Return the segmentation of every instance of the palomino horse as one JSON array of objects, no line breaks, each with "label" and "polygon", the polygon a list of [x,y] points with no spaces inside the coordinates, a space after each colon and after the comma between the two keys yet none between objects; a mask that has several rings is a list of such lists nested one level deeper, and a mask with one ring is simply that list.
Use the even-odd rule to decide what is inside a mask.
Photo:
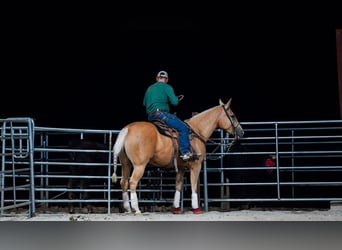
[{"label": "palomino horse", "polygon": [[[150,122],[142,121],[134,122],[127,125],[122,129],[117,137],[113,150],[113,157],[114,171],[112,177],[113,184],[117,181],[116,171],[118,163],[117,160],[118,156],[122,167],[122,177],[120,183],[122,191],[123,207],[125,212],[133,212],[137,214],[141,213],[138,202],[137,193],[137,185],[144,173],[145,169],[148,164],[159,167],[168,167],[175,162],[177,171],[176,178],[176,188],[173,205],[174,207],[174,213],[182,213],[180,206],[180,194],[182,187],[185,168],[190,169],[191,192],[192,190],[191,201],[192,209],[193,213],[201,213],[198,203],[198,194],[197,186],[203,159],[206,153],[206,142],[217,128],[222,129],[226,131],[237,139],[243,136],[244,132],[238,120],[230,107],[231,99],[225,104],[219,99],[219,105],[197,114],[186,121],[191,129],[191,138],[190,142],[193,150],[201,155],[197,160],[184,162],[178,155],[178,141],[171,138],[160,133],[154,124]],[[130,178],[131,167],[133,167],[133,171]],[[128,194],[128,187],[130,190],[130,198]]]}]

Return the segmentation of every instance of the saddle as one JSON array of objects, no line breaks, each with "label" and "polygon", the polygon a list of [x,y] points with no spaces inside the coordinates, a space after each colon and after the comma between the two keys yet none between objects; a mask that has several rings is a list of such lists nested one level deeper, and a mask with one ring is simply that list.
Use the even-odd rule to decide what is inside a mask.
[{"label": "saddle", "polygon": [[155,125],[158,130],[158,132],[166,136],[176,139],[178,139],[178,134],[177,130],[171,127],[170,127],[162,121],[160,120],[152,120],[151,122]]},{"label": "saddle", "polygon": [[[171,138],[173,143],[174,153],[173,155],[174,163],[177,171],[177,164],[178,152],[178,148],[176,142],[178,139],[178,131],[164,123],[163,121],[155,119],[150,122],[155,125],[159,133],[160,133]],[[197,135],[190,128],[190,134],[189,132],[190,139]],[[191,161],[193,161],[199,159],[199,157],[195,157],[190,160]],[[192,151],[195,152],[193,148],[192,147]]]}]

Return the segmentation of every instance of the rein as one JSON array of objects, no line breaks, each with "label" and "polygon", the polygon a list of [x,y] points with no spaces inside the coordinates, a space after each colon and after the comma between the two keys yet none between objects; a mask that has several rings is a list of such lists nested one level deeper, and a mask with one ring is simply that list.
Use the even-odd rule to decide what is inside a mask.
[{"label": "rein", "polygon": [[[206,141],[203,136],[202,136],[195,131],[189,126],[189,127],[194,135],[199,139],[200,139],[205,145],[207,141],[211,143],[216,145],[216,146],[212,151],[212,153],[214,153],[218,150],[220,146],[226,146],[226,150],[225,153],[229,152],[231,148],[234,144],[236,141],[236,137],[229,143],[219,143],[211,139],[210,138]],[[221,156],[215,157],[210,158],[210,160],[217,160],[223,158],[222,154]]]}]

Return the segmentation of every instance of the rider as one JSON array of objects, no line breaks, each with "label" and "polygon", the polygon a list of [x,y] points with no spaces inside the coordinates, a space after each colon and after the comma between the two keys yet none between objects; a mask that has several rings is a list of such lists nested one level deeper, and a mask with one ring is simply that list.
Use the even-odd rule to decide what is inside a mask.
[{"label": "rider", "polygon": [[188,125],[181,120],[174,114],[170,114],[170,105],[175,106],[179,104],[179,101],[183,99],[183,95],[175,96],[174,90],[172,86],[168,84],[169,77],[167,71],[159,71],[156,77],[156,82],[150,85],[147,89],[144,96],[143,103],[147,112],[149,121],[156,120],[160,120],[169,126],[177,130],[179,134],[179,144],[181,155],[180,157],[185,161],[187,161],[199,156],[198,154],[194,154],[191,149],[189,138],[189,129]]}]

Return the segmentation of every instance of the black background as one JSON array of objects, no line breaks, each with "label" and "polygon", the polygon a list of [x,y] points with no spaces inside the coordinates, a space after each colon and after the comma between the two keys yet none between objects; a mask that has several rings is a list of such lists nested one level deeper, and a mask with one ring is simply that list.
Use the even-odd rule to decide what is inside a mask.
[{"label": "black background", "polygon": [[[253,4],[243,1],[241,5],[231,2],[195,4],[186,7],[182,4],[156,2],[151,8],[143,0],[139,6],[132,2],[127,2],[128,8],[123,9],[122,2],[111,2],[109,7],[103,4],[83,3],[61,5],[57,2],[41,3],[15,3],[11,7],[2,6],[1,48],[2,74],[0,93],[0,118],[18,116],[33,117],[40,126],[80,127],[85,128],[118,129],[127,122],[146,118],[141,104],[143,93],[159,70],[168,70],[171,82],[177,93],[185,94],[185,98],[176,110],[182,118],[189,117],[192,111],[201,111],[217,104],[219,98],[226,100],[233,96],[233,108],[240,121],[258,121],[324,119],[339,119],[336,44],[336,28],[341,28],[340,7],[321,3],[280,3],[274,4],[257,2]],[[340,223],[314,222],[274,222],[269,223],[239,222],[177,222],[169,224],[148,222],[138,223],[132,222],[65,224],[49,222],[24,224],[11,222],[3,223],[1,242],[4,249],[59,249],[63,247],[76,250],[81,246],[87,249],[111,249],[118,246],[124,249],[140,248],[149,249],[214,246],[218,249],[287,249],[292,247],[300,249],[340,249]]]},{"label": "black background", "polygon": [[138,5],[134,10],[116,8],[81,6],[71,8],[56,6],[48,6],[42,10],[36,10],[33,6],[12,8],[5,22],[3,34],[3,78],[1,86],[1,118],[24,116],[35,118],[36,125],[44,126],[76,128],[119,129],[130,121],[147,119],[142,104],[143,94],[148,85],[154,82],[158,70],[167,70],[170,77],[169,83],[174,87],[176,94],[185,94],[185,99],[173,110],[183,119],[189,118],[193,111],[200,112],[218,104],[220,98],[225,102],[232,97],[232,107],[240,122],[258,121],[339,119],[339,102],[336,47],[336,29],[340,27],[340,16],[335,6],[268,6],[268,10],[260,6],[215,6],[211,9],[203,7],[201,12],[191,8],[181,11],[161,11],[164,7],[150,14],[140,11]]}]

